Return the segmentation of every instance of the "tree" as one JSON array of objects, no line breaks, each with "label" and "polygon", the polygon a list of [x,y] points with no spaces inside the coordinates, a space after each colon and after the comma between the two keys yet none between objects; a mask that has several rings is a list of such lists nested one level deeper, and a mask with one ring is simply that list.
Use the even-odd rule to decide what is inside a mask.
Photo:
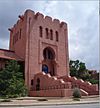
[{"label": "tree", "polygon": [[0,72],[0,97],[11,97],[24,96],[28,93],[27,92],[26,88],[24,84],[23,74],[24,73],[20,72],[20,65],[16,62],[18,61],[10,60],[7,64],[7,66],[1,71]]},{"label": "tree", "polygon": [[78,74],[79,62],[79,60],[73,61],[74,60],[70,60],[69,67],[70,65],[70,75],[72,76],[76,76],[77,78]]},{"label": "tree", "polygon": [[86,63],[80,62],[79,65],[78,73],[78,77],[82,78],[82,77],[87,71],[85,64]]},{"label": "tree", "polygon": [[[78,60],[73,61],[75,60],[70,60],[69,64],[70,68],[70,74],[73,78],[74,75],[76,78],[83,79],[84,81],[88,81],[92,83],[93,84],[98,84],[99,86],[99,80],[98,79],[100,78],[94,79],[91,75],[90,73],[89,75],[89,71],[86,67],[85,63],[82,62]],[[99,74],[98,75],[99,77]]]},{"label": "tree", "polygon": [[73,76],[78,77],[76,78],[81,78],[87,71],[85,64],[85,63],[78,61],[80,60],[73,61],[75,60],[70,60],[69,67],[70,65],[70,75]]}]

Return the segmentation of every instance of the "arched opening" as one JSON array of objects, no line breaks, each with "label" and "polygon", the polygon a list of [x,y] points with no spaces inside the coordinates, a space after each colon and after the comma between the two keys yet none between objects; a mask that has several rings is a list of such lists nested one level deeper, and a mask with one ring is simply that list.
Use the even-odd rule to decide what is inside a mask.
[{"label": "arched opening", "polygon": [[46,47],[43,51],[43,55],[44,59],[42,63],[42,71],[44,71],[46,73],[50,73],[51,76],[53,76],[57,73],[55,72],[56,70],[55,57],[55,53],[53,49],[50,47]]},{"label": "arched opening", "polygon": [[37,78],[36,90],[37,91],[41,90],[40,89],[40,80],[41,79]]},{"label": "arched opening", "polygon": [[54,50],[48,47],[49,48],[45,48],[43,51],[43,55],[44,59],[48,59],[51,60],[55,59],[55,55]]}]

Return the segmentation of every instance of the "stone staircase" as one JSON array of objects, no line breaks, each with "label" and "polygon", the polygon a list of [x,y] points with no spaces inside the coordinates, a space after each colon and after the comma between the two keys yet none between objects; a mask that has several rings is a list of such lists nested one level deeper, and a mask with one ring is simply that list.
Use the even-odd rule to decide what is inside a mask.
[{"label": "stone staircase", "polygon": [[58,77],[58,79],[62,79],[66,82],[71,82],[71,86],[73,86],[70,88],[74,89],[73,88],[77,87],[83,90],[89,94],[87,95],[98,95],[99,93],[98,85],[94,84],[94,85],[89,82],[86,82],[81,79],[77,79],[76,77],[66,76],[61,76],[63,77]]},{"label": "stone staircase", "polygon": [[[52,97],[68,97],[72,96],[73,92],[73,90],[76,86],[77,87],[80,89],[82,96],[95,95],[99,94],[98,90],[97,85],[92,85],[92,84],[88,82],[83,82],[85,81],[75,78],[76,77],[64,76],[60,77],[52,76],[49,74],[47,74],[43,72],[41,72],[37,73],[34,77],[34,84],[35,85],[31,86],[30,92],[30,96],[44,96],[49,97],[47,96]],[[37,78],[40,82],[39,85],[38,90],[36,89],[37,85]]]}]

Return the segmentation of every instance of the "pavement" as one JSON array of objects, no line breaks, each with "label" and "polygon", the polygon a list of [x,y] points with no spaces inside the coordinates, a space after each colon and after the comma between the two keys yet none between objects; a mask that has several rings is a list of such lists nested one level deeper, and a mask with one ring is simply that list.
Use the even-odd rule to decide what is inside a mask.
[{"label": "pavement", "polygon": [[[80,104],[88,104],[95,103],[99,103],[99,98],[100,100],[99,96],[86,96],[88,97],[83,97],[79,100],[81,101],[76,101],[71,98],[59,97],[24,97],[13,99],[11,99],[11,102],[0,102],[0,107],[18,107],[21,106],[19,107],[26,106],[40,106],[55,105],[65,105]],[[0,100],[2,100],[1,98]]]}]

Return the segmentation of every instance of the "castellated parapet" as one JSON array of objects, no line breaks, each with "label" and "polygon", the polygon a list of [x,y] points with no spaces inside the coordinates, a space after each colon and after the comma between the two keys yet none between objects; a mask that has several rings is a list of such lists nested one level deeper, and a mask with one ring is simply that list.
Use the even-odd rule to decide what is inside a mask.
[{"label": "castellated parapet", "polygon": [[22,22],[25,18],[25,17],[29,16],[27,17],[31,17],[31,18],[36,20],[37,21],[41,19],[43,22],[43,20],[53,24],[54,26],[58,26],[57,25],[62,28],[64,27],[66,30],[67,24],[68,23],[62,22],[61,22],[57,19],[52,19],[52,17],[48,16],[44,16],[44,15],[38,12],[36,14],[34,11],[30,10],[26,10],[24,14],[25,15],[20,16],[19,14],[19,18],[21,19],[18,20],[16,24],[13,24],[15,25],[11,28],[13,29],[17,27],[18,24],[19,26],[19,23],[23,23]]},{"label": "castellated parapet", "polygon": [[[34,16],[31,16],[32,17],[35,18],[38,21],[40,18],[42,20],[48,21],[48,22],[53,23],[55,25],[55,24],[58,24],[60,26],[61,25],[62,28],[62,24],[63,26],[67,26],[67,24],[65,22],[62,22],[60,23],[60,21],[58,19],[52,19],[50,16],[45,16],[42,14],[38,12],[35,14],[35,12],[31,10],[28,10],[25,12],[24,16],[26,13],[28,13]],[[30,16],[29,16],[30,17]],[[57,25],[56,25],[57,26]]]}]

